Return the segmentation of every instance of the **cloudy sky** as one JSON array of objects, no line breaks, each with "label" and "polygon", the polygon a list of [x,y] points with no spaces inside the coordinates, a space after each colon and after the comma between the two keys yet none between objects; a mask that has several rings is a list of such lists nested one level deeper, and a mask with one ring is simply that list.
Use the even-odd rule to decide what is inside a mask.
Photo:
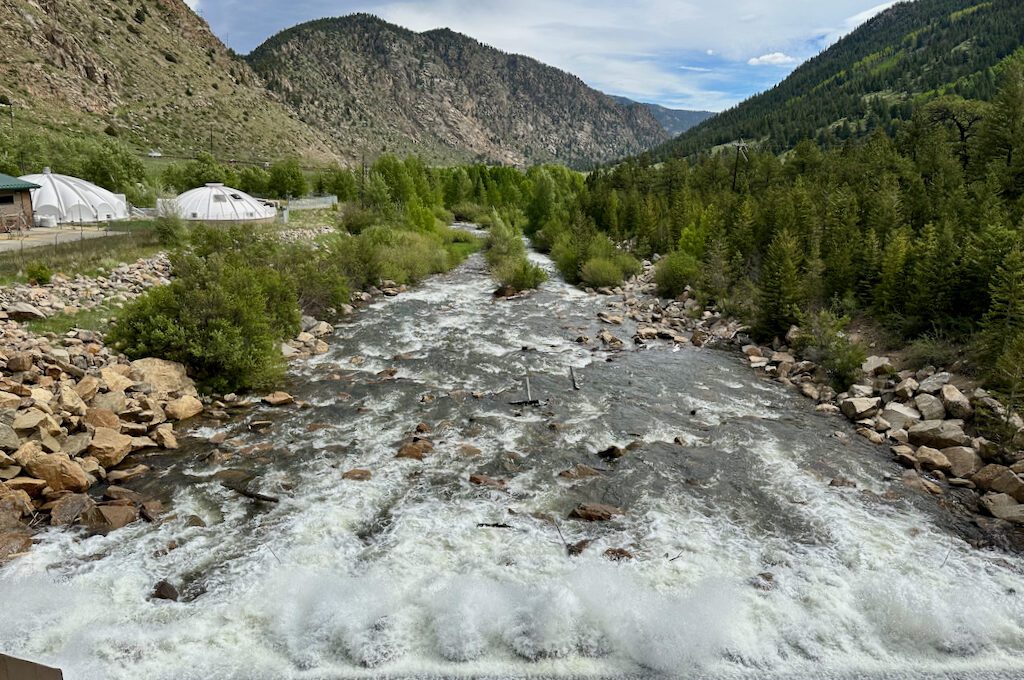
[{"label": "cloudy sky", "polygon": [[895,2],[876,0],[632,0],[435,0],[405,1],[317,0],[186,0],[210,25],[214,32],[232,48],[246,54],[275,32],[310,19],[367,11],[417,31],[448,27],[506,51],[524,54],[571,72],[602,91],[675,108],[722,110],[780,81],[801,63]]}]

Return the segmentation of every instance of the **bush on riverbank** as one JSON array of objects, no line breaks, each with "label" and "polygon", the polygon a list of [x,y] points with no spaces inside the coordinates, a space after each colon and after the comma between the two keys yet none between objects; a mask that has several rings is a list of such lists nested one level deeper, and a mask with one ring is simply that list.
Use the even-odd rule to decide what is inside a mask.
[{"label": "bush on riverbank", "polygon": [[261,263],[243,263],[230,254],[209,253],[204,256],[179,253],[174,259],[175,279],[167,286],[153,288],[125,309],[107,337],[109,343],[132,358],[155,356],[185,364],[193,378],[206,389],[221,393],[269,386],[283,376],[285,364],[278,343],[298,332],[299,314],[295,291],[280,273]]},{"label": "bush on riverbank", "polygon": [[817,312],[802,315],[801,320],[800,333],[795,342],[796,349],[806,358],[819,364],[825,371],[833,388],[840,392],[847,390],[861,375],[861,367],[867,356],[864,347],[858,343],[852,342],[846,332],[850,319],[844,316],[839,316],[828,310],[821,310]]},{"label": "bush on riverbank", "polygon": [[485,258],[489,264],[492,275],[504,287],[509,287],[517,291],[529,290],[537,287],[547,280],[547,276],[543,269],[529,261],[522,235],[518,230],[511,226],[499,215],[493,213],[490,220],[491,224],[486,246]]}]

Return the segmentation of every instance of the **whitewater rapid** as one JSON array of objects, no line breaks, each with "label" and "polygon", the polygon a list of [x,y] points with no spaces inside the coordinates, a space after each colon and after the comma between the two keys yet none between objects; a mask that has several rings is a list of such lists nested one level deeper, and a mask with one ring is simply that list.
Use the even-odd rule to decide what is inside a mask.
[{"label": "whitewater rapid", "polygon": [[[612,329],[628,344],[620,354],[595,350],[575,339],[597,334],[596,314],[608,303],[562,283],[546,258],[534,256],[552,275],[538,293],[519,299],[496,301],[478,255],[461,267],[395,299],[382,299],[337,331],[327,355],[295,365],[289,390],[310,408],[258,409],[232,424],[198,423],[180,454],[154,460],[155,473],[136,488],[167,498],[171,510],[161,524],[138,523],[104,537],[46,530],[31,553],[0,570],[0,651],[60,666],[68,679],[441,677],[954,678],[1024,676],[1024,561],[1012,554],[975,550],[954,530],[936,501],[907,492],[885,451],[860,440],[840,418],[816,414],[811,403],[756,376],[731,353],[659,343],[644,351],[632,345],[630,326]],[[399,443],[422,421],[431,424],[435,451],[422,462],[394,458]],[[567,519],[579,502],[607,503],[624,509],[624,516],[602,524]],[[256,504],[219,484],[226,475],[251,475],[251,488],[280,497],[279,504]],[[235,457],[218,465],[205,464],[209,437],[222,430],[237,443]],[[556,474],[581,462],[605,471],[598,477],[569,482]],[[179,602],[149,600],[154,584],[164,578],[180,587]],[[615,464],[601,461],[596,451],[641,442]],[[507,480],[505,491],[470,485],[473,472]],[[517,407],[527,371],[540,408]],[[372,470],[369,482],[342,480],[352,467]],[[603,555],[607,548],[627,549],[635,558],[614,562]],[[564,545],[591,539],[583,554],[569,558]],[[265,434],[248,430],[251,419],[274,422]],[[828,486],[839,477],[856,482],[856,488]],[[573,391],[569,368],[576,371],[582,389]],[[467,458],[464,443],[482,452]]]}]

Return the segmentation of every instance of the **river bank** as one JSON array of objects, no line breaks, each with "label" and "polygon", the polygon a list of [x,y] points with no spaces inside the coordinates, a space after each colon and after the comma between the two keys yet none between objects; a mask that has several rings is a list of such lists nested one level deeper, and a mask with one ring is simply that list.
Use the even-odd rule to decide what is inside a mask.
[{"label": "river bank", "polygon": [[[970,538],[976,547],[998,546],[1019,551],[1024,548],[1024,420],[984,389],[973,387],[967,379],[931,366],[915,371],[898,369],[888,357],[869,356],[861,368],[861,380],[840,394],[831,387],[825,372],[817,363],[802,358],[794,347],[802,330],[796,327],[775,347],[760,346],[752,342],[739,321],[723,317],[715,307],[704,308],[687,292],[674,301],[658,298],[653,263],[644,262],[644,272],[618,288],[589,292],[615,297],[597,317],[606,327],[596,338],[609,349],[622,349],[627,341],[610,331],[628,320],[636,323],[630,340],[637,345],[666,340],[680,346],[725,345],[739,350],[749,366],[765,377],[793,389],[814,403],[817,413],[840,414],[854,425],[856,433],[874,444],[888,447],[894,461],[905,469],[901,479],[909,489],[939,497],[941,502],[970,515],[982,534]],[[989,427],[1010,428],[1009,441],[1001,446],[979,433],[978,420],[987,417]],[[843,486],[851,482],[839,478],[833,483]]]},{"label": "river bank", "polygon": [[[55,276],[48,284],[6,286],[0,293],[0,428],[0,564],[21,555],[31,548],[34,535],[46,526],[81,526],[91,533],[106,533],[140,520],[156,522],[166,509],[159,500],[138,494],[125,486],[145,475],[161,473],[147,463],[154,453],[178,449],[174,425],[207,412],[212,418],[227,418],[252,404],[231,394],[223,399],[200,395],[182,365],[156,357],[132,361],[105,346],[103,332],[76,327],[82,313],[97,309],[110,316],[152,287],[168,284],[172,274],[166,252],[97,275]],[[280,346],[286,360],[304,359],[328,351],[324,338],[333,334],[334,326],[307,316],[302,318],[301,333]],[[278,236],[286,242],[311,241],[331,228],[282,231]],[[63,317],[72,330],[62,333],[32,330],[32,324]],[[373,298],[370,293],[356,292],[340,314],[347,315]],[[396,294],[406,288],[393,284],[376,294]]]}]

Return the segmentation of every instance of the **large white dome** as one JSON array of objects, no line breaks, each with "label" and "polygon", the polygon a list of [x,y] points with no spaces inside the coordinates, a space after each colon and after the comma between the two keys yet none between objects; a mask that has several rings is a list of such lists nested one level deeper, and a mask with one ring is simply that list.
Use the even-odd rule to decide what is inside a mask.
[{"label": "large white dome", "polygon": [[252,221],[272,219],[276,217],[276,209],[243,192],[218,183],[211,183],[202,187],[191,190],[180,195],[175,200],[176,213],[186,220],[203,221]]},{"label": "large white dome", "polygon": [[118,195],[94,184],[78,178],[53,173],[47,167],[42,174],[27,175],[20,179],[36,184],[41,188],[31,190],[33,212],[38,216],[54,216],[58,223],[93,223],[127,219],[129,215],[128,205],[123,195]]}]

